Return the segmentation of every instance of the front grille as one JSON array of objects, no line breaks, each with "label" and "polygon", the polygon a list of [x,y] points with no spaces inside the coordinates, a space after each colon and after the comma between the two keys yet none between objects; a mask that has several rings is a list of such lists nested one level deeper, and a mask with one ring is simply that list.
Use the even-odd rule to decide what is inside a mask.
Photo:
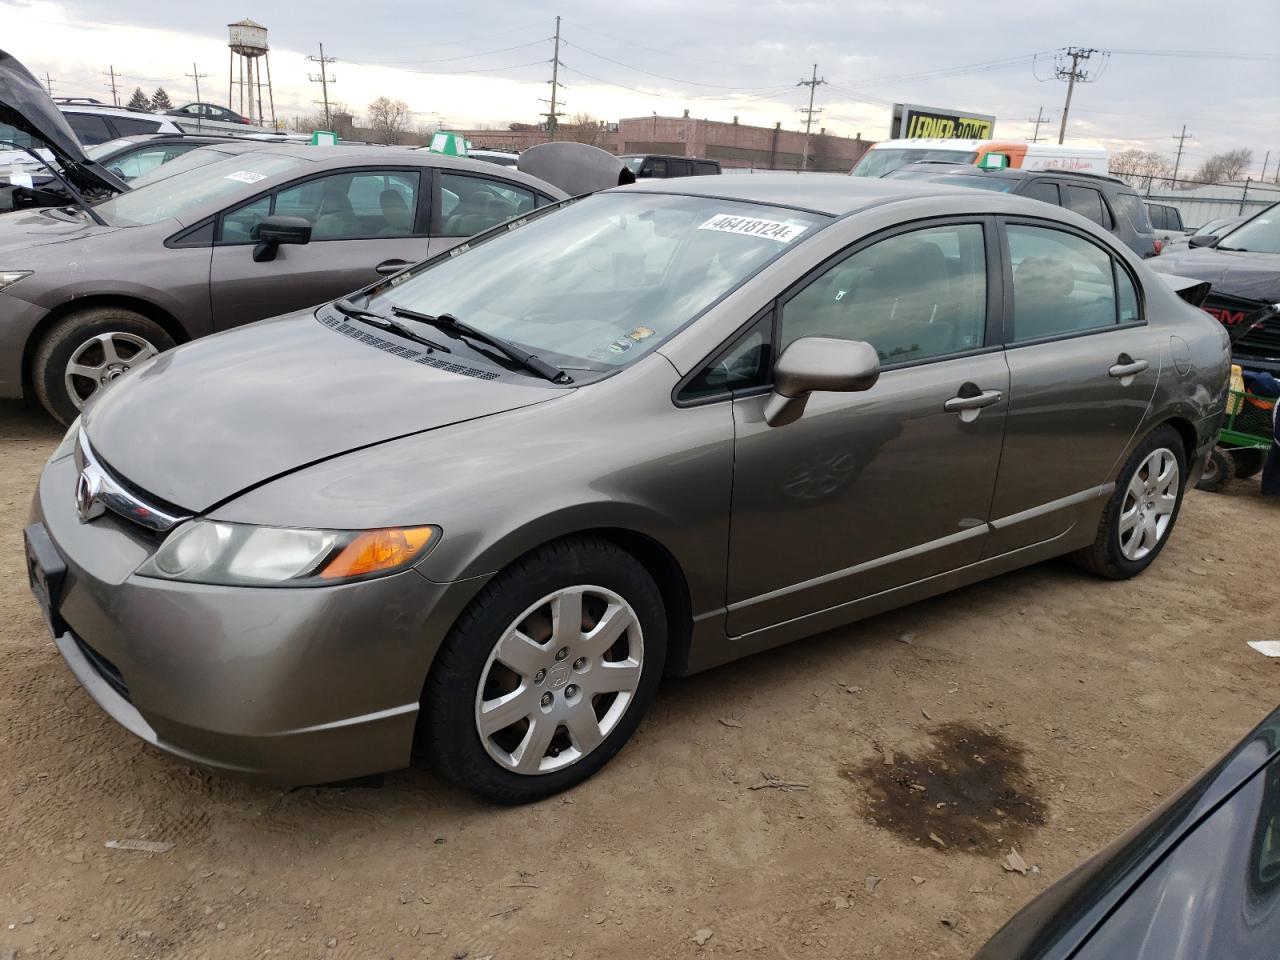
[{"label": "front grille", "polygon": [[129,691],[121,673],[111,661],[104,657],[77,635],[73,633],[74,640],[78,648],[101,678],[120,696],[127,702],[131,702]]}]

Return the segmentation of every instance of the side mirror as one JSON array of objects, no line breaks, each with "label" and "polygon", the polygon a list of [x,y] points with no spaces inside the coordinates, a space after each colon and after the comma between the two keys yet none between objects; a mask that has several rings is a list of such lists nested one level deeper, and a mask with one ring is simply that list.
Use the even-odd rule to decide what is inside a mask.
[{"label": "side mirror", "polygon": [[311,238],[312,226],[310,221],[304,217],[292,215],[273,215],[265,218],[256,226],[257,242],[253,252],[253,261],[258,262],[267,262],[275,259],[279,244],[308,244]]},{"label": "side mirror", "polygon": [[869,343],[822,337],[808,337],[796,340],[783,351],[776,364],[774,373],[775,389],[765,405],[764,416],[769,426],[781,426],[794,422],[802,415],[811,391],[854,392],[869,390],[878,380],[880,371],[878,354]]},{"label": "side mirror", "polygon": [[1218,243],[1219,237],[1211,234],[1206,234],[1202,235],[1194,235],[1188,238],[1188,246],[1194,248],[1213,247]]}]

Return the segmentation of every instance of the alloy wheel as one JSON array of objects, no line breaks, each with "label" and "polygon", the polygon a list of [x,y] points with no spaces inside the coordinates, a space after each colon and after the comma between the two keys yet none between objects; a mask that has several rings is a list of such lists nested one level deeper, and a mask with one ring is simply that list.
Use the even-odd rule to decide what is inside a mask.
[{"label": "alloy wheel", "polygon": [[82,409],[93,396],[129,371],[133,367],[157,354],[157,348],[142,337],[121,330],[97,335],[86,340],[76,348],[66,366],[64,378],[68,396],[77,409]]},{"label": "alloy wheel", "polygon": [[1171,449],[1159,448],[1150,453],[1133,474],[1127,487],[1119,518],[1119,540],[1121,552],[1127,560],[1140,561],[1150,554],[1166,534],[1177,506],[1180,487],[1180,472],[1177,459]]},{"label": "alloy wheel", "polygon": [[578,585],[554,591],[526,609],[501,635],[482,670],[475,700],[475,724],[487,754],[506,770],[525,775],[543,774],[566,768],[595,750],[615,729],[635,697],[643,669],[643,638],[638,616],[626,599],[603,587]]}]

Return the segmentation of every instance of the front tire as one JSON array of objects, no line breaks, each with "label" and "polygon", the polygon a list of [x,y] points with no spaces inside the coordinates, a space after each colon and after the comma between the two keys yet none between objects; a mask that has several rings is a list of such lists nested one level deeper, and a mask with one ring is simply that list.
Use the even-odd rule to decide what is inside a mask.
[{"label": "front tire", "polygon": [[1162,551],[1171,534],[1181,507],[1187,473],[1185,454],[1181,438],[1172,427],[1162,425],[1151,432],[1138,446],[1120,471],[1114,491],[1103,512],[1094,544],[1072,555],[1073,561],[1083,568],[1108,579],[1128,579],[1144,571]]},{"label": "front tire", "polygon": [[544,546],[523,557],[492,580],[459,617],[436,658],[426,685],[422,732],[441,772],[483,798],[501,804],[518,804],[543,799],[578,784],[599,770],[629,739],[656,692],[667,650],[666,616],[659,588],[641,564],[615,544],[595,538],[576,538]]},{"label": "front tire", "polygon": [[174,347],[174,341],[157,323],[134,311],[118,307],[96,307],[74,312],[59,320],[45,335],[36,351],[32,364],[31,377],[37,399],[52,416],[64,425],[69,424],[92,398],[133,367],[159,352]]}]

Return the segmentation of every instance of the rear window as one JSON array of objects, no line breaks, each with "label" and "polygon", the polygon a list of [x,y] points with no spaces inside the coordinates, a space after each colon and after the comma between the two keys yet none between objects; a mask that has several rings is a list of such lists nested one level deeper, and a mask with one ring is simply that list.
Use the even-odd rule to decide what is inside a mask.
[{"label": "rear window", "polygon": [[1153,228],[1151,220],[1148,215],[1147,208],[1136,193],[1120,192],[1114,195],[1114,203],[1118,214],[1126,218],[1136,231],[1140,233],[1151,233]]}]

